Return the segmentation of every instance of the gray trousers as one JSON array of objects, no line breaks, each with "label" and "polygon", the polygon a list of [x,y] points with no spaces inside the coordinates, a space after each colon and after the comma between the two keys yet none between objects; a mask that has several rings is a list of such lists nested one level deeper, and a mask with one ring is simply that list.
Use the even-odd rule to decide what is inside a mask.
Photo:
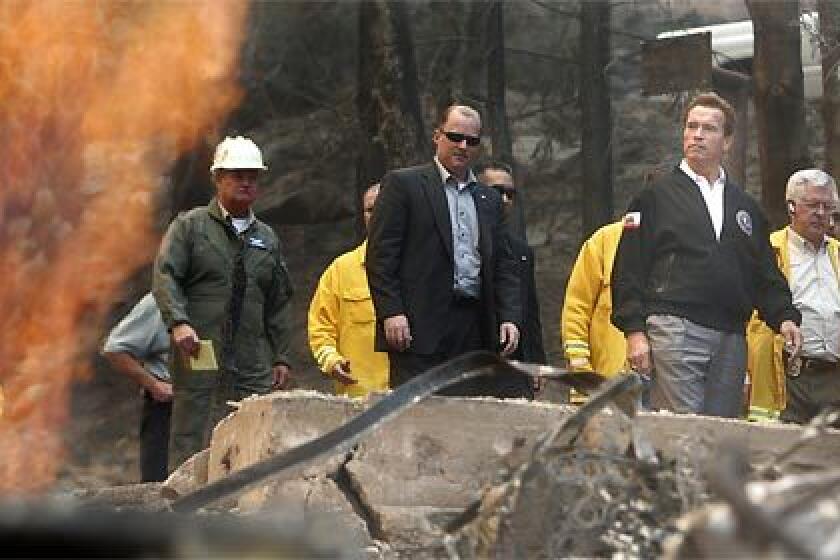
[{"label": "gray trousers", "polygon": [[723,417],[740,417],[743,411],[744,397],[743,387],[747,362],[746,340],[744,333],[728,333],[701,326],[686,319],[670,315],[653,315],[647,318],[647,334],[651,350],[653,366],[651,394],[651,408],[683,413],[693,413]]}]

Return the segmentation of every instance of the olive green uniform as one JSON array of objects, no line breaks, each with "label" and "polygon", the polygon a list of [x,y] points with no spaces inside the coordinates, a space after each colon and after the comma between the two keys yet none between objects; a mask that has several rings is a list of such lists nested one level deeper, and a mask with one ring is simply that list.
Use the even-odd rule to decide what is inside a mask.
[{"label": "olive green uniform", "polygon": [[[206,207],[198,207],[178,216],[169,227],[155,263],[153,291],[165,324],[170,331],[179,324],[189,323],[201,340],[212,340],[219,369],[207,371],[190,370],[179,352],[173,352],[171,369],[174,393],[170,448],[170,469],[176,468],[191,455],[207,446],[212,427],[229,412],[226,401],[241,399],[251,394],[265,394],[271,390],[273,382],[272,365],[280,363],[289,364],[289,304],[292,288],[277,236],[269,226],[256,219],[240,235],[226,219],[215,197]],[[225,323],[229,321],[237,255],[243,259],[245,277],[240,319],[234,334],[225,336]]]}]

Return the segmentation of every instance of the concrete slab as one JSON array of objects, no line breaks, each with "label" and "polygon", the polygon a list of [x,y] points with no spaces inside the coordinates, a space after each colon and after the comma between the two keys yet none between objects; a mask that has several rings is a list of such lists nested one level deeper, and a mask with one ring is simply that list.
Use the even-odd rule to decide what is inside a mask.
[{"label": "concrete slab", "polygon": [[[331,430],[363,411],[366,405],[362,401],[341,397],[335,397],[312,391],[292,391],[248,398],[240,403],[239,409],[221,421],[215,428],[211,440],[207,479],[211,482],[233,471],[302,444]],[[316,476],[334,470],[335,462],[331,461],[326,464],[320,464],[305,472],[303,476]],[[337,463],[344,462],[342,456]]]},{"label": "concrete slab", "polygon": [[[709,456],[713,460],[720,449],[732,444],[748,451],[751,463],[755,466],[771,463],[781,452],[790,448],[802,438],[805,428],[795,425],[776,423],[756,423],[739,420],[690,415],[664,413],[643,413],[638,419],[643,432],[650,438],[654,446],[671,458],[684,453],[688,449],[698,452],[698,446],[705,446]],[[798,452],[790,463],[793,470],[810,470],[836,467],[840,451],[840,431],[831,429],[824,434],[807,444]]]},{"label": "concrete slab", "polygon": [[462,507],[477,497],[480,489],[492,479],[499,466],[499,461],[516,447],[529,448],[546,427],[571,412],[570,408],[516,400],[476,399],[432,397],[375,431],[360,444],[347,468],[368,503],[376,506],[403,507],[431,506],[439,508]]},{"label": "concrete slab", "polygon": [[375,545],[369,533],[366,522],[355,511],[345,495],[332,480],[321,477],[295,479],[266,485],[263,502],[250,502],[247,511],[240,508],[243,513],[259,511],[282,511],[294,519],[298,519],[309,525],[315,524],[314,533],[319,533],[317,526],[323,527],[323,539],[340,545],[343,550],[355,550],[360,551],[359,557],[366,557],[360,552]]},{"label": "concrete slab", "polygon": [[[359,543],[371,536],[356,530],[361,525],[373,526],[378,536],[398,547],[433,546],[442,520],[470,504],[488,484],[495,481],[505,465],[521,465],[540,436],[576,411],[572,406],[537,402],[433,397],[420,403],[365,437],[349,459],[340,454],[323,460],[284,482],[268,483],[238,500],[240,512],[292,507],[308,513],[314,507],[344,519]],[[371,402],[299,391],[246,399],[238,411],[224,420],[214,432],[209,454],[207,479],[211,481],[271,455],[281,453],[338,427],[370,406]],[[736,420],[658,413],[642,413],[637,420],[641,432],[665,457],[686,459],[702,469],[703,463],[718,458],[722,448],[731,442],[748,451],[754,464],[769,461],[799,441],[804,429],[795,426],[751,423]],[[626,422],[613,414],[603,412],[585,429],[580,440],[585,447],[610,453],[625,449],[631,433]],[[831,430],[798,452],[794,464],[797,469],[833,468],[840,453],[840,432]],[[348,476],[339,489],[329,478],[340,472]]]},{"label": "concrete slab", "polygon": [[179,497],[190,493],[206,485],[208,481],[208,462],[210,454],[210,449],[205,449],[189,458],[189,459],[171,474],[163,484],[161,490],[162,496],[168,499],[173,500]]},{"label": "concrete slab", "polygon": [[[214,430],[211,439],[208,463],[208,481],[212,482],[234,471],[274,455],[280,454],[332,430],[363,411],[366,405],[363,401],[340,397],[335,397],[312,391],[291,391],[253,397],[243,400],[236,411],[221,421]],[[344,455],[338,454],[304,470],[299,476],[306,477],[322,477],[336,470],[345,460]]]},{"label": "concrete slab", "polygon": [[381,527],[389,543],[396,549],[417,548],[429,551],[440,548],[442,552],[443,527],[450,521],[454,519],[463,511],[459,508],[413,507],[385,507],[379,508]]}]

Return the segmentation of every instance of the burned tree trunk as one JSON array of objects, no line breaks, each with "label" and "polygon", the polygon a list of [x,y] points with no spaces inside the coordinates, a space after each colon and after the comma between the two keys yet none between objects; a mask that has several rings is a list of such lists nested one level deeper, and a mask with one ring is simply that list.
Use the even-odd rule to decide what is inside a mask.
[{"label": "burned tree trunk", "polygon": [[433,56],[429,71],[424,82],[425,96],[424,108],[427,116],[436,121],[446,108],[452,104],[460,95],[458,91],[460,74],[460,62],[464,45],[466,19],[466,6],[458,1],[438,4],[435,8],[443,14],[447,26],[439,31],[442,36]]},{"label": "burned tree trunk", "polygon": [[484,1],[470,2],[465,28],[466,36],[462,50],[460,94],[456,100],[466,104],[475,105],[484,97],[482,76],[485,69],[487,49],[486,40],[486,32],[491,5]]},{"label": "burned tree trunk", "polygon": [[357,169],[357,188],[361,191],[380,179],[387,170],[414,164],[428,157],[426,135],[424,128],[418,90],[418,84],[412,36],[405,3],[382,0],[362,1],[359,6],[359,66],[357,104],[361,130],[359,163]]},{"label": "burned tree trunk", "polygon": [[[490,6],[487,22],[487,97],[486,104],[488,125],[491,141],[493,158],[506,163],[515,169],[512,140],[506,109],[506,78],[504,16],[504,4],[502,0],[493,0]],[[515,210],[509,218],[509,229],[518,237],[527,241],[525,218],[525,191],[519,188]]]},{"label": "burned tree trunk", "polygon": [[755,53],[753,62],[754,96],[759,145],[762,202],[772,227],[779,227],[787,222],[784,196],[786,180],[795,170],[807,165],[809,160],[805,132],[804,90],[801,54],[799,19],[799,2],[795,0],[773,1],[747,0],[746,4],[753,20]]},{"label": "burned tree trunk", "polygon": [[606,74],[606,68],[609,61],[610,40],[609,35],[610,8],[608,0],[593,0],[580,3],[581,35],[580,41],[581,61],[579,100],[581,112],[583,178],[581,198],[582,202],[582,226],[584,237],[588,237],[599,227],[612,220],[613,207],[611,132],[611,113],[608,80]]},{"label": "burned tree trunk", "polygon": [[838,76],[838,63],[840,63],[840,5],[834,0],[819,0],[818,6],[823,85],[822,110],[824,124],[825,144],[825,160],[828,172],[834,175],[840,170],[840,76]]},{"label": "burned tree trunk", "polygon": [[505,67],[504,6],[501,0],[494,0],[488,20],[488,43],[489,41],[487,86],[488,90],[487,107],[489,130],[491,136],[492,154],[494,158],[503,160],[509,164],[513,165],[513,154],[512,141],[507,118],[505,94],[506,88]]},{"label": "burned tree trunk", "polygon": [[726,171],[735,182],[742,186],[746,185],[747,152],[749,131],[749,104],[752,93],[752,80],[748,75],[738,72],[721,68],[712,68],[712,76],[714,89],[733,106],[736,114],[736,124],[732,140],[732,144],[726,154],[723,165]]}]

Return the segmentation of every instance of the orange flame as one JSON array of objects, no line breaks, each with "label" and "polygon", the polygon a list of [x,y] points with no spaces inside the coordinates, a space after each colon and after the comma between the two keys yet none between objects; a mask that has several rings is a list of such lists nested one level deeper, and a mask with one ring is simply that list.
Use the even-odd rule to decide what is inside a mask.
[{"label": "orange flame", "polygon": [[154,256],[159,242],[152,227],[153,201],[167,169],[182,152],[218,124],[242,97],[234,76],[247,7],[243,0],[156,2],[33,0],[3,0],[0,4],[0,245],[2,332],[0,336],[0,385],[5,396],[0,426],[0,491],[29,492],[45,489],[53,481],[62,456],[61,431],[67,416],[70,381],[85,373],[93,333],[127,275]]}]

